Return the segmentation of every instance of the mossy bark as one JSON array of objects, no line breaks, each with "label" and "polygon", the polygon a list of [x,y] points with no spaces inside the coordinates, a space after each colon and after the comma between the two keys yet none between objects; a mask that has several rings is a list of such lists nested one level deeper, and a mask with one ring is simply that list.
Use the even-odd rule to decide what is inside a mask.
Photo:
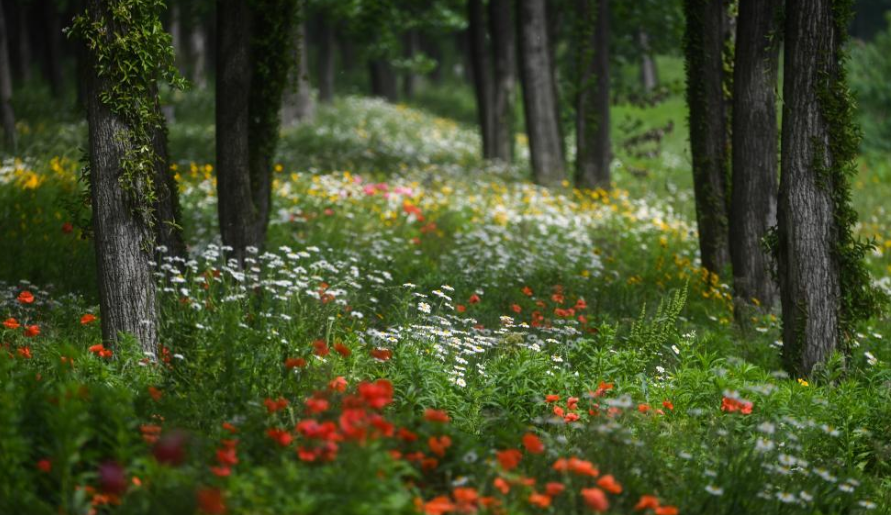
[{"label": "mossy bark", "polygon": [[514,134],[515,126],[513,118],[513,112],[516,84],[516,40],[514,30],[512,1],[508,0],[489,0],[489,24],[494,60],[493,114],[494,118],[493,137],[493,158],[506,162],[511,162],[513,158]]},{"label": "mossy bark", "polygon": [[610,166],[611,158],[609,86],[610,80],[609,53],[609,0],[577,0],[577,13],[581,27],[579,46],[579,79],[576,110],[576,136],[577,150],[576,173],[576,185],[581,188],[596,189],[610,189]]},{"label": "mossy bark", "polygon": [[484,158],[489,159],[493,158],[495,154],[494,145],[495,141],[494,130],[496,122],[494,108],[494,93],[490,50],[487,43],[486,12],[482,0],[468,0],[468,9],[469,31],[471,50],[470,54],[473,73],[474,90],[476,99],[477,117],[479,122],[482,142],[482,153]]}]

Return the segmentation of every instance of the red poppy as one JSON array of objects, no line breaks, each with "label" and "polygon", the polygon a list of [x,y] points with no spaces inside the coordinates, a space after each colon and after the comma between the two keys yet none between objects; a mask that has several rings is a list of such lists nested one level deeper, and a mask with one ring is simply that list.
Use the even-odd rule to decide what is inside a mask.
[{"label": "red poppy", "polygon": [[40,334],[40,329],[38,325],[29,325],[31,326],[26,326],[24,333],[25,338],[26,337],[34,337]]},{"label": "red poppy", "polygon": [[349,357],[351,354],[351,349],[342,343],[337,341],[334,346],[335,351],[343,357]]},{"label": "red poppy", "polygon": [[477,294],[473,294],[469,297],[468,302],[470,304],[475,304],[480,303],[481,299],[480,298]]},{"label": "red poppy", "polygon": [[444,456],[447,448],[451,446],[452,442],[450,437],[446,435],[438,437],[430,437],[428,440],[428,445],[432,453],[440,457]]},{"label": "red poppy", "polygon": [[287,358],[284,364],[286,369],[301,368],[306,367],[306,359],[299,357],[297,358]]},{"label": "red poppy", "polygon": [[28,346],[17,349],[17,352],[19,356],[25,359],[31,359],[32,357],[31,351],[29,347],[26,347]]},{"label": "red poppy", "polygon": [[529,503],[536,507],[543,508],[548,508],[550,505],[552,500],[550,496],[536,492],[532,492],[528,499]]},{"label": "red poppy", "polygon": [[440,496],[423,503],[422,507],[424,515],[442,515],[455,510],[456,509],[456,505],[452,503],[448,496]]},{"label": "red poppy", "polygon": [[569,397],[567,400],[567,409],[572,410],[576,410],[578,405],[579,399],[578,397]]},{"label": "red poppy", "polygon": [[427,408],[425,411],[424,416],[425,420],[432,422],[443,423],[448,423],[450,420],[449,416],[446,411]]},{"label": "red poppy", "polygon": [[48,473],[51,472],[52,466],[51,460],[47,459],[40,459],[36,465],[37,469],[44,473]]},{"label": "red poppy", "polygon": [[583,310],[587,308],[587,306],[586,302],[583,298],[579,298],[576,303],[574,307],[574,309],[579,310]]},{"label": "red poppy", "polygon": [[219,477],[229,477],[231,474],[231,468],[222,466],[213,466],[209,468],[213,474]]},{"label": "red poppy", "polygon": [[460,304],[456,305],[456,311],[460,312],[458,313],[462,313],[466,312],[466,306],[462,305],[463,304]]},{"label": "red poppy", "polygon": [[321,357],[327,356],[330,352],[329,348],[326,341],[321,339],[319,339],[314,341],[312,345],[313,345],[314,349],[313,353],[318,356]]},{"label": "red poppy", "polygon": [[280,429],[276,428],[271,428],[266,431],[267,436],[276,442],[282,447],[286,447],[290,445],[292,441],[292,437],[291,433],[285,430]]},{"label": "red poppy", "polygon": [[644,403],[642,403],[638,405],[638,411],[641,413],[645,413],[649,411],[651,409],[649,405]]},{"label": "red poppy", "polygon": [[522,288],[522,293],[527,296],[531,296],[533,295],[533,291],[530,287],[526,286],[524,286],[523,290]]},{"label": "red poppy", "polygon": [[587,507],[597,512],[606,512],[609,508],[609,503],[605,494],[603,491],[597,488],[587,488],[581,490],[581,494]]},{"label": "red poppy", "polygon": [[224,500],[222,491],[216,488],[206,487],[197,490],[196,497],[199,510],[203,513],[209,515],[222,515],[226,513],[227,509]]},{"label": "red poppy", "polygon": [[675,408],[674,407],[673,403],[667,400],[665,400],[662,402],[662,406],[667,409],[669,410],[673,410]]},{"label": "red poppy", "polygon": [[305,401],[306,408],[307,414],[314,414],[321,413],[328,410],[330,405],[326,399],[312,397]]},{"label": "red poppy", "polygon": [[103,344],[99,343],[89,347],[88,351],[94,354],[99,357],[104,358],[109,358],[113,356],[113,351],[105,348]]},{"label": "red poppy", "polygon": [[522,453],[516,449],[509,449],[502,451],[498,451],[496,455],[500,466],[506,471],[512,470],[518,466],[522,458]]},{"label": "red poppy", "polygon": [[654,496],[650,495],[642,495],[638,503],[633,508],[638,511],[649,509],[658,509],[660,505],[658,498]]},{"label": "red poppy", "polygon": [[543,453],[545,449],[544,445],[538,436],[532,433],[527,433],[522,437],[522,442],[525,448],[529,453],[534,454],[538,454]]},{"label": "red poppy", "polygon": [[288,400],[281,397],[275,400],[268,398],[264,399],[264,404],[270,414],[283,409],[287,407],[289,403]]},{"label": "red poppy", "polygon": [[607,392],[613,389],[614,387],[613,383],[606,383],[601,381],[597,389],[593,394],[595,398],[604,396],[603,395]]},{"label": "red poppy", "polygon": [[25,304],[29,304],[33,303],[35,299],[33,295],[30,291],[24,290],[18,295],[17,299],[20,303]]},{"label": "red poppy", "polygon": [[493,485],[503,494],[508,494],[510,490],[510,484],[501,477],[496,477],[493,482]]},{"label": "red poppy", "polygon": [[554,497],[562,493],[565,489],[565,485],[561,483],[557,482],[550,482],[545,485],[546,492],[548,496]]},{"label": "red poppy", "polygon": [[391,382],[385,379],[379,379],[373,383],[364,382],[359,384],[357,390],[362,399],[373,409],[381,409],[393,402],[393,387]]},{"label": "red poppy", "polygon": [[560,400],[560,396],[555,394],[550,394],[546,395],[545,400],[548,403],[557,402]]},{"label": "red poppy", "polygon": [[236,449],[228,447],[226,448],[216,450],[216,458],[218,462],[221,466],[232,466],[236,465],[239,461],[236,453]]},{"label": "red poppy", "polygon": [[73,230],[73,224],[70,222],[64,222],[62,225],[61,229],[64,234],[70,234]]},{"label": "red poppy", "polygon": [[597,485],[609,492],[613,494],[620,494],[622,491],[622,486],[615,480],[614,476],[610,475],[604,475],[597,481]]},{"label": "red poppy", "polygon": [[18,329],[20,326],[19,322],[14,318],[10,318],[12,317],[6,319],[3,323],[4,326],[8,329]]},{"label": "red poppy", "polygon": [[679,511],[677,507],[673,506],[660,506],[654,510],[654,515],[678,515]]},{"label": "red poppy", "polygon": [[392,351],[388,349],[380,348],[376,348],[371,350],[372,357],[381,361],[385,361],[389,360],[392,356]]},{"label": "red poppy", "polygon": [[333,391],[344,392],[349,384],[343,376],[338,376],[330,381],[328,384],[328,388]]},{"label": "red poppy", "polygon": [[522,307],[517,304],[512,304],[511,307],[512,311],[513,311],[518,314],[522,312]]},{"label": "red poppy", "polygon": [[95,315],[88,313],[86,314],[85,314],[81,317],[80,322],[82,325],[86,325],[91,323],[95,321],[97,318]]},{"label": "red poppy", "polygon": [[753,402],[728,397],[724,396],[722,400],[721,411],[728,413],[733,413],[738,411],[742,414],[746,415],[751,414],[753,406]]}]

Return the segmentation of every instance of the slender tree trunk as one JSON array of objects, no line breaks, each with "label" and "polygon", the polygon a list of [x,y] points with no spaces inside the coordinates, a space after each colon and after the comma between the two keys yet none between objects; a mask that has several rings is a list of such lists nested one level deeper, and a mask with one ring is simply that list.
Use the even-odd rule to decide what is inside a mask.
[{"label": "slender tree trunk", "polygon": [[62,55],[62,29],[60,17],[55,4],[52,0],[44,0],[43,9],[46,23],[47,33],[46,37],[47,45],[47,59],[46,63],[47,75],[53,96],[58,97],[61,93],[63,86]]},{"label": "slender tree trunk", "polygon": [[334,99],[335,79],[335,33],[334,26],[330,19],[326,16],[321,16],[320,22],[319,69],[319,101],[323,103],[329,103]]},{"label": "slender tree trunk", "polygon": [[456,47],[461,58],[461,64],[462,76],[472,88],[474,87],[475,79],[473,71],[472,44],[472,40],[469,30],[463,30],[455,33],[455,39]]},{"label": "slender tree trunk", "polygon": [[230,256],[243,263],[247,246],[259,247],[261,241],[253,230],[260,216],[253,203],[250,173],[249,128],[249,99],[251,94],[250,29],[250,13],[246,0],[230,0],[217,3],[216,122],[216,144],[219,222],[223,245],[232,248]]},{"label": "slender tree trunk", "polygon": [[686,17],[685,38],[687,97],[689,113],[690,141],[693,168],[694,188],[702,265],[712,273],[721,273],[729,263],[728,222],[728,209],[726,199],[728,164],[727,160],[728,134],[725,110],[723,60],[725,16],[723,2],[719,0],[685,0],[685,13]]},{"label": "slender tree trunk", "polygon": [[4,7],[0,4],[0,118],[2,118],[2,126],[4,134],[4,146],[8,152],[16,152],[16,133],[14,112],[11,104],[12,92],[12,86],[11,67],[9,53],[8,34]]},{"label": "slender tree trunk", "polygon": [[306,28],[305,24],[300,24],[300,28],[296,32],[292,58],[297,62],[297,66],[292,69],[291,78],[287,86],[287,93],[283,95],[282,120],[282,126],[292,126],[298,123],[312,118],[315,111],[315,103],[313,98],[309,79]]},{"label": "slender tree trunk", "polygon": [[647,33],[643,30],[639,30],[638,35],[638,40],[641,52],[641,84],[644,91],[649,93],[655,89],[658,85],[658,71],[654,60],[650,50],[649,37]]},{"label": "slender tree trunk", "polygon": [[494,94],[491,65],[486,37],[486,29],[485,10],[482,0],[468,0],[468,13],[472,63],[478,120],[480,125],[483,157],[488,160],[496,156],[494,147],[495,139],[494,133],[495,127]]},{"label": "slender tree trunk", "polygon": [[[134,209],[149,185],[145,176],[135,185],[136,191],[125,191],[121,186],[122,163],[131,149],[129,134],[132,129],[101,100],[103,94],[114,86],[93,72],[90,76],[88,111],[90,149],[90,183],[93,213],[93,224],[103,339],[111,344],[117,342],[123,333],[131,334],[140,342],[144,351],[156,354],[158,341],[155,284],[149,244],[152,238],[149,222]],[[106,24],[108,6],[105,0],[88,0],[89,12],[95,22],[105,24],[110,35],[114,30]]]},{"label": "slender tree trunk", "polygon": [[592,189],[610,189],[610,164],[611,160],[609,86],[609,0],[578,0],[578,13],[585,31],[582,37],[586,39],[581,46],[579,68],[581,72],[577,104],[576,136],[577,144],[576,183],[578,187]]},{"label": "slender tree trunk", "polygon": [[[156,201],[154,205],[155,223],[155,238],[157,244],[167,249],[167,255],[185,257],[187,253],[180,223],[180,209],[178,195],[178,186],[175,179],[175,173],[170,169],[167,145],[167,133],[166,122],[163,116],[159,116],[163,124],[154,128],[152,143],[156,156],[154,171],[153,184],[155,189]],[[161,115],[161,108],[159,100],[155,107],[157,113]]]},{"label": "slender tree trunk", "polygon": [[[419,49],[419,34],[416,29],[412,29],[405,34],[404,39],[405,46],[404,51],[404,57],[411,60]],[[412,70],[407,70],[403,79],[403,95],[407,98],[413,97],[417,88],[418,80],[418,75]]]},{"label": "slender tree trunk", "polygon": [[356,70],[356,49],[354,43],[348,34],[343,27],[336,31],[337,41],[337,46],[340,50],[340,53],[343,70],[348,73]]},{"label": "slender tree trunk", "polygon": [[520,66],[525,112],[526,126],[530,145],[533,174],[536,183],[548,186],[559,186],[565,178],[565,164],[560,137],[560,124],[557,115],[557,100],[552,74],[547,33],[547,24],[545,0],[518,0],[518,34],[520,41]]},{"label": "slender tree trunk", "polygon": [[430,37],[421,36],[421,43],[423,51],[435,61],[435,65],[429,74],[429,79],[437,86],[442,85],[443,79],[443,72],[444,68],[443,61],[442,49],[437,39]]},{"label": "slender tree trunk", "polygon": [[370,68],[372,88],[372,95],[378,97],[383,98],[390,102],[394,103],[398,101],[396,77],[391,64],[384,59],[375,59],[370,62]]},{"label": "slender tree trunk", "polygon": [[[841,343],[843,295],[852,294],[843,290],[840,261],[840,222],[834,197],[845,194],[845,170],[853,153],[837,139],[851,136],[850,108],[839,54],[845,35],[838,16],[846,16],[848,8],[844,2],[829,0],[789,0],[785,13],[785,39],[781,176],[778,211],[778,263],[783,319],[783,355],[788,369],[795,374],[809,374],[815,365],[826,360]],[[834,155],[838,150],[852,155]]]},{"label": "slender tree trunk", "polygon": [[494,59],[494,80],[493,113],[494,120],[493,135],[493,158],[499,159],[505,162],[511,162],[513,158],[514,130],[513,110],[516,81],[516,52],[512,1],[508,0],[489,0],[489,23]]},{"label": "slender tree trunk", "polygon": [[187,63],[188,59],[188,54],[185,50],[182,21],[179,6],[177,2],[171,2],[169,10],[170,22],[169,26],[175,58],[176,65],[182,75],[187,76],[186,70],[188,69]]},{"label": "slender tree trunk", "polygon": [[[746,304],[756,302],[769,309],[776,300],[778,289],[771,276],[772,261],[760,244],[772,226],[776,225],[778,165],[776,95],[778,66],[779,36],[778,12],[775,2],[768,0],[748,0],[740,3],[735,53],[733,102],[732,185],[730,227],[730,248],[733,268],[735,295],[741,308]],[[746,309],[737,309],[744,317]]]},{"label": "slender tree trunk", "polygon": [[208,73],[207,66],[208,61],[207,34],[203,21],[197,20],[189,34],[189,52],[191,59],[191,70],[190,77],[193,84],[199,89],[205,89],[207,86],[207,77]]},{"label": "slender tree trunk", "polygon": [[24,4],[17,4],[17,11],[18,28],[17,33],[18,46],[19,68],[18,73],[22,83],[28,83],[31,79],[32,55],[28,13],[28,5]]}]

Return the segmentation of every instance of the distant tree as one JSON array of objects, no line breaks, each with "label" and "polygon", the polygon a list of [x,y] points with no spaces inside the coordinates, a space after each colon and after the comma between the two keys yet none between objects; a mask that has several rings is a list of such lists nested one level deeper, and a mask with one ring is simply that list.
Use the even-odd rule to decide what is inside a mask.
[{"label": "distant tree", "polygon": [[156,171],[162,158],[156,151],[155,138],[163,122],[158,106],[157,89],[160,80],[177,82],[170,36],[161,29],[159,14],[161,0],[88,0],[85,13],[75,20],[73,30],[87,45],[86,57],[91,69],[87,91],[90,155],[88,168],[103,337],[106,342],[115,343],[124,333],[133,335],[147,352],[156,353],[158,336],[155,290],[151,252],[156,241],[153,229],[158,192]]},{"label": "distant tree", "polygon": [[272,162],[280,127],[279,110],[289,71],[295,65],[292,50],[297,24],[298,0],[218,0],[217,8],[216,138],[219,222],[223,244],[232,248],[229,255],[243,263],[248,247],[262,248],[265,242],[272,191]]},{"label": "distant tree", "polygon": [[335,45],[336,47],[335,27],[330,14],[323,13],[318,16],[319,44],[318,69],[318,77],[319,101],[323,103],[327,103],[332,101],[334,96],[335,72]]},{"label": "distant tree", "polygon": [[[778,147],[776,100],[778,58],[781,34],[779,28],[780,11],[773,0],[747,0],[740,2],[736,38],[733,89],[732,152],[732,189],[729,231],[735,294],[741,308],[755,299],[767,309],[772,306],[778,294],[777,287],[771,275],[771,261],[761,242],[776,223],[778,160]],[[740,315],[745,316],[745,310],[739,309]]]},{"label": "distant tree", "polygon": [[11,104],[12,92],[12,79],[8,39],[7,25],[5,13],[5,9],[0,4],[0,118],[2,118],[2,126],[4,134],[4,145],[8,151],[13,152],[16,150],[16,137],[15,120],[13,108]]},{"label": "distant tree", "polygon": [[492,107],[494,122],[492,133],[492,157],[505,162],[512,162],[515,125],[513,118],[513,112],[516,84],[516,42],[512,0],[490,0],[488,5],[489,29],[494,60],[494,77]]},{"label": "distant tree", "polygon": [[856,174],[855,161],[859,134],[853,123],[853,106],[848,89],[844,62],[847,27],[852,14],[850,0],[788,0],[785,11],[783,111],[781,173],[778,210],[777,252],[783,319],[783,356],[788,371],[795,375],[808,375],[836,350],[841,350],[855,328],[854,324],[877,313],[883,299],[872,287],[862,260],[871,245],[856,239],[852,232],[857,216],[850,204],[850,178]]},{"label": "distant tree", "polygon": [[315,111],[315,99],[312,94],[312,89],[309,78],[308,54],[307,50],[308,44],[306,24],[301,22],[295,32],[295,39],[292,45],[291,58],[294,62],[283,97],[281,117],[283,126],[291,126],[303,121],[311,119]]},{"label": "distant tree", "polygon": [[486,11],[482,0],[468,0],[468,19],[470,42],[470,54],[473,73],[474,90],[476,98],[477,116],[479,121],[483,148],[482,147],[483,158],[490,159],[495,157],[495,129],[496,121],[494,107],[494,88],[490,52],[487,39]]},{"label": "distant tree", "polygon": [[40,13],[43,17],[45,34],[44,71],[54,97],[60,96],[63,88],[64,77],[62,65],[63,50],[62,41],[63,34],[62,30],[61,15],[56,0],[39,0]]},{"label": "distant tree", "polygon": [[565,162],[558,111],[557,96],[549,47],[546,8],[546,0],[518,0],[518,35],[520,42],[520,65],[527,133],[530,147],[533,175],[536,182],[548,186],[559,186],[565,178]]},{"label": "distant tree", "polygon": [[687,97],[695,199],[702,266],[714,273],[721,273],[729,263],[727,186],[728,180],[728,158],[729,138],[724,89],[725,81],[723,55],[726,18],[724,0],[685,0],[684,6],[686,23],[684,39]]},{"label": "distant tree", "polygon": [[576,118],[576,186],[583,188],[594,189],[599,188],[608,189],[610,185],[611,144],[610,139],[610,113],[609,0],[576,0],[579,31],[578,54],[579,81],[577,95]]}]

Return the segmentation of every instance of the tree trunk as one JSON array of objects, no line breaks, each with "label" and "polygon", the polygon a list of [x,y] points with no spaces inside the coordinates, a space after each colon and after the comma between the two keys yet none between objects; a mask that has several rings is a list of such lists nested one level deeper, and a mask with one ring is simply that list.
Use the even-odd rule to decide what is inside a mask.
[{"label": "tree trunk", "polygon": [[557,116],[557,99],[552,78],[547,29],[547,24],[545,0],[518,0],[518,18],[520,46],[521,76],[523,91],[526,125],[530,147],[533,175],[536,182],[548,186],[559,186],[565,178],[565,165],[560,138],[560,125]]},{"label": "tree trunk", "polygon": [[333,23],[327,16],[323,16],[320,20],[319,70],[319,101],[323,103],[329,103],[334,99],[335,77],[335,32]]},{"label": "tree trunk", "polygon": [[781,174],[778,210],[778,263],[783,320],[783,356],[788,370],[794,374],[809,374],[816,364],[825,361],[840,344],[843,288],[840,277],[840,234],[834,197],[843,194],[847,156],[833,155],[842,150],[833,139],[847,135],[850,111],[839,53],[845,35],[837,17],[847,13],[836,11],[840,3],[830,0],[790,0],[786,6]]},{"label": "tree trunk", "polygon": [[581,70],[577,106],[576,134],[577,144],[576,183],[578,187],[592,189],[610,189],[610,164],[611,160],[609,86],[609,0],[577,0],[578,13],[584,28],[583,41],[579,51],[580,57],[579,70]]},{"label": "tree trunk", "polygon": [[197,20],[189,34],[189,52],[191,59],[191,69],[190,78],[193,84],[199,89],[205,89],[207,86],[207,77],[208,73],[207,66],[208,59],[207,55],[208,51],[207,46],[207,33],[203,21]]},{"label": "tree trunk", "polygon": [[[735,51],[732,134],[732,185],[730,223],[729,231],[735,293],[740,308],[756,299],[767,310],[775,303],[778,292],[771,275],[771,259],[762,248],[762,240],[776,223],[778,165],[776,95],[779,45],[778,40],[778,14],[775,2],[771,0],[748,0],[740,3]],[[739,309],[740,315],[745,316],[745,309]]]},{"label": "tree trunk", "polygon": [[31,79],[32,56],[30,30],[29,32],[28,4],[16,4],[18,21],[17,34],[17,44],[19,63],[18,72],[21,83],[28,83]]},{"label": "tree trunk", "polygon": [[383,98],[390,102],[394,103],[398,101],[396,77],[391,64],[383,58],[370,61],[370,68],[372,88],[372,95],[378,97]]},{"label": "tree trunk", "polygon": [[4,7],[0,4],[0,117],[4,134],[4,146],[8,152],[16,152],[16,133],[14,112],[11,104],[12,92],[12,82],[8,40],[8,34]]},{"label": "tree trunk", "polygon": [[171,35],[172,44],[174,52],[175,60],[177,67],[182,75],[186,76],[188,56],[184,46],[183,35],[183,29],[181,21],[180,9],[177,2],[171,2],[169,12],[170,18],[169,31]]},{"label": "tree trunk", "polygon": [[641,84],[644,91],[648,93],[653,91],[658,85],[658,71],[654,60],[650,50],[649,37],[645,31],[639,29],[638,37],[641,53]]},{"label": "tree trunk", "polygon": [[[148,187],[148,177],[136,178],[135,191],[125,191],[121,185],[122,164],[131,150],[130,127],[101,100],[103,94],[114,86],[92,72],[88,95],[88,111],[90,154],[90,184],[93,213],[93,226],[103,339],[109,343],[116,343],[123,333],[133,335],[140,343],[144,351],[157,355],[158,336],[157,331],[156,290],[150,252],[147,248],[152,239],[149,223],[135,208]],[[110,35],[114,29],[106,24],[108,6],[104,0],[88,0],[89,12],[95,22],[104,24]]]},{"label": "tree trunk", "polygon": [[469,30],[463,30],[455,33],[455,41],[458,52],[461,58],[461,64],[462,78],[472,87],[474,87],[475,81],[473,72],[472,41]]},{"label": "tree trunk", "polygon": [[232,248],[230,256],[243,263],[247,246],[259,247],[261,241],[253,230],[260,216],[253,203],[250,175],[249,126],[249,101],[251,90],[250,33],[250,13],[246,0],[231,0],[217,3],[216,118],[216,149],[219,223],[223,245]]},{"label": "tree trunk", "polygon": [[494,59],[494,79],[493,112],[494,121],[493,134],[492,157],[510,163],[513,158],[514,130],[513,110],[516,79],[516,52],[512,2],[508,0],[489,0],[489,23]]},{"label": "tree trunk", "polygon": [[287,93],[283,95],[282,112],[281,117],[283,126],[292,126],[298,123],[312,118],[315,111],[315,105],[309,80],[307,42],[306,35],[306,25],[301,23],[296,35],[293,47],[293,59],[297,62],[297,66],[292,69],[291,76],[287,86]]},{"label": "tree trunk", "polygon": [[43,7],[43,11],[45,18],[47,34],[46,37],[47,44],[46,53],[46,71],[53,97],[60,97],[63,87],[62,54],[62,29],[60,17],[55,4],[52,0],[44,0]]},{"label": "tree trunk", "polygon": [[180,209],[178,195],[178,187],[175,177],[175,173],[170,169],[167,145],[167,131],[165,119],[161,114],[160,102],[157,102],[155,108],[162,122],[153,132],[152,143],[156,156],[154,171],[153,184],[155,189],[156,201],[154,205],[155,223],[155,238],[158,245],[167,248],[167,255],[186,257],[187,253],[180,223]]},{"label": "tree trunk", "polygon": [[[419,32],[415,29],[411,29],[404,37],[405,48],[404,49],[404,58],[411,60],[419,50]],[[407,98],[413,97],[417,88],[418,76],[413,70],[410,69],[405,71],[405,75],[403,79],[403,95]]]},{"label": "tree trunk", "polygon": [[444,70],[442,49],[437,39],[430,37],[421,36],[421,44],[423,51],[435,61],[435,65],[429,74],[429,78],[435,86],[441,86],[443,81],[443,70]]},{"label": "tree trunk", "polygon": [[489,57],[489,50],[486,39],[486,29],[485,10],[482,0],[468,0],[468,12],[472,67],[473,72],[477,111],[481,134],[483,158],[488,159],[495,157],[494,143],[495,112],[493,108],[494,98],[491,63]]},{"label": "tree trunk", "polygon": [[348,32],[342,27],[338,30],[336,30],[337,46],[340,50],[341,59],[343,70],[346,72],[353,72],[356,68],[357,52],[354,44]]},{"label": "tree trunk", "polygon": [[694,182],[694,189],[702,266],[714,273],[722,273],[729,262],[728,225],[728,209],[726,199],[728,164],[727,160],[728,130],[725,111],[723,59],[725,13],[722,0],[685,0],[686,25],[684,38],[686,58],[687,101],[689,112],[690,142]]}]

